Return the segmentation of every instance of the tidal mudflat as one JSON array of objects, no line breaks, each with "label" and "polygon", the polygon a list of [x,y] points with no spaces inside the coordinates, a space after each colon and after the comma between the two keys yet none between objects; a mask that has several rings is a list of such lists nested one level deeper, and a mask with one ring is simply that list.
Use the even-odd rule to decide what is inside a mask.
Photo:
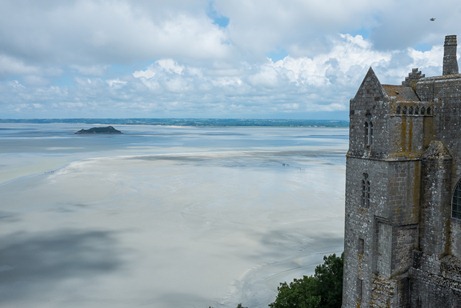
[{"label": "tidal mudflat", "polygon": [[275,299],[278,284],[312,272],[325,254],[342,252],[343,242],[345,153],[347,148],[347,128],[295,127],[211,127],[132,125],[116,125],[125,134],[114,136],[79,136],[72,133],[82,127],[72,123],[3,123],[0,127],[0,306],[5,307],[236,307],[239,302],[250,307],[265,307]]}]

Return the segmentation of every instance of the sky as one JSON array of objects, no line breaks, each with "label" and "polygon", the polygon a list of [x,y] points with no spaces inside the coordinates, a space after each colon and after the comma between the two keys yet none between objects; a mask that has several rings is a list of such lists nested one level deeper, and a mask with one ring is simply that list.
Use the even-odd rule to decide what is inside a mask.
[{"label": "sky", "polygon": [[383,84],[400,84],[413,68],[418,68],[427,76],[441,75],[444,35],[461,35],[461,0],[422,1],[418,0],[347,0],[94,0],[90,1],[66,0],[0,0],[0,118],[159,118],[188,117],[211,118],[274,118],[347,119],[349,101],[355,94],[368,69],[372,67]]}]

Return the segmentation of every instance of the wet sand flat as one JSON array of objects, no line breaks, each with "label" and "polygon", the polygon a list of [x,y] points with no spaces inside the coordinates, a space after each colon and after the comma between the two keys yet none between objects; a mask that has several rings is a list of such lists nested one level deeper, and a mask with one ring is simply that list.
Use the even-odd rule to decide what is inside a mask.
[{"label": "wet sand flat", "polygon": [[275,299],[277,286],[281,282],[312,273],[315,266],[322,262],[323,255],[342,251],[344,210],[344,142],[337,145],[294,145],[271,147],[186,147],[176,145],[160,149],[147,144],[90,152],[62,152],[54,157],[40,154],[36,163],[26,164],[17,156],[3,154],[3,164],[24,164],[25,169],[0,184],[1,205],[0,210],[0,305],[7,307],[116,307],[139,306],[162,307],[236,307],[238,303],[253,307],[264,307]]}]

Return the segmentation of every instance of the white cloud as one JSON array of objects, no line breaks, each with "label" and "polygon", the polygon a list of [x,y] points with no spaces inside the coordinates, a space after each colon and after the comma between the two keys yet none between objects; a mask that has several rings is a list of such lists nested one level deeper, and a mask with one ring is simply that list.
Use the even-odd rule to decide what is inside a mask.
[{"label": "white cloud", "polygon": [[18,80],[14,80],[10,82],[8,82],[8,87],[9,85],[12,89],[16,90],[20,89],[19,90],[25,89],[25,86],[21,84]]},{"label": "white cloud", "polygon": [[158,61],[157,62],[158,66],[166,72],[169,73],[177,74],[181,75],[184,71],[184,66],[180,65],[173,60],[171,59],[162,59]]},{"label": "white cloud", "polygon": [[431,50],[425,51],[419,51],[409,47],[408,52],[409,56],[411,57],[413,61],[411,66],[419,68],[429,74],[434,75],[441,74],[441,59],[443,59],[443,46],[433,46]]},{"label": "white cloud", "polygon": [[140,70],[133,72],[132,76],[133,75],[136,78],[150,79],[155,76],[155,72],[152,68],[148,68],[145,70]]},{"label": "white cloud", "polygon": [[83,75],[101,76],[105,73],[108,68],[108,65],[71,65],[71,68],[76,70],[79,73]]},{"label": "white cloud", "polygon": [[10,75],[30,74],[34,74],[38,72],[39,68],[34,66],[25,64],[22,60],[14,58],[14,57],[6,55],[4,55],[0,53],[0,76],[3,75],[7,75],[12,74]]},{"label": "white cloud", "polygon": [[257,73],[248,77],[251,84],[256,86],[273,87],[277,86],[280,77],[278,72],[276,70],[272,65],[263,65]]},{"label": "white cloud", "polygon": [[119,79],[110,79],[112,80],[107,80],[106,83],[110,86],[108,87],[117,89],[121,88],[128,83],[126,82],[128,81],[124,81]]}]

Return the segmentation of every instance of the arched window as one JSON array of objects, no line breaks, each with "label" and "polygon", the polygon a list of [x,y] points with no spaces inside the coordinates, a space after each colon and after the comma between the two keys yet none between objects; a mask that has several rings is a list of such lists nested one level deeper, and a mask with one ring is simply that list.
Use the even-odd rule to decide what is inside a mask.
[{"label": "arched window", "polygon": [[365,122],[364,126],[365,142],[366,147],[368,147],[372,144],[373,140],[373,124],[370,120],[370,122]]},{"label": "arched window", "polygon": [[369,127],[369,140],[368,142],[370,146],[373,142],[373,124],[370,120]]},{"label": "arched window", "polygon": [[454,218],[461,219],[461,179],[456,186],[453,196],[452,205],[452,217]]},{"label": "arched window", "polygon": [[399,106],[401,105],[397,106],[396,113],[399,114],[401,113],[401,106]]},{"label": "arched window", "polygon": [[369,207],[370,205],[370,182],[368,178],[368,174],[363,172],[362,187],[361,206],[364,207]]},{"label": "arched window", "polygon": [[369,126],[368,122],[365,122],[364,125],[364,135],[365,137],[364,142],[367,147],[369,146],[368,142],[369,138]]},{"label": "arched window", "polygon": [[412,115],[413,113],[413,106],[410,106],[409,109],[409,114]]}]

